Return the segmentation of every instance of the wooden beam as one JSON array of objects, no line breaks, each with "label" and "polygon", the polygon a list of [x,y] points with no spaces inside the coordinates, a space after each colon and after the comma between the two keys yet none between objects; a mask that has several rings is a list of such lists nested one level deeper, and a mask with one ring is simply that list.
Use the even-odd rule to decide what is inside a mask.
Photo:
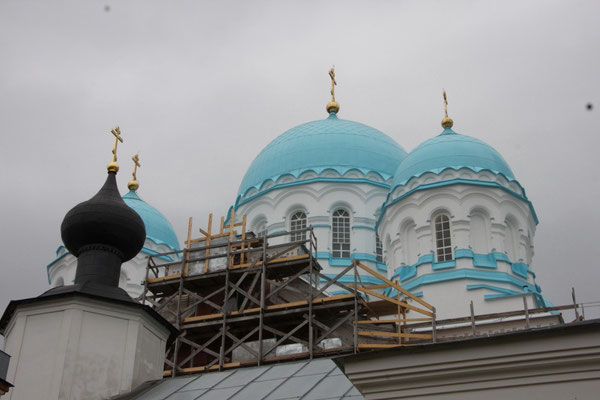
[{"label": "wooden beam", "polygon": [[[201,237],[201,238],[192,239],[191,238],[190,243],[202,242],[207,240],[207,238],[205,237]],[[211,235],[211,239],[215,239],[216,238],[229,236],[229,233],[223,233],[221,234]],[[185,244],[189,243],[186,240]]]},{"label": "wooden beam", "polygon": [[341,295],[337,295],[326,297],[314,299],[312,302],[316,304],[329,302],[344,299],[354,298],[356,296],[353,294],[339,294]]},{"label": "wooden beam", "polygon": [[383,289],[387,288],[390,286],[386,284],[377,284],[379,285],[375,285],[363,286],[366,288],[370,290]]},{"label": "wooden beam", "polygon": [[[210,232],[209,234],[206,230],[205,232],[202,228],[199,228],[200,233],[207,237],[210,236]],[[210,215],[212,215],[211,213]]]},{"label": "wooden beam", "polygon": [[408,333],[392,332],[370,331],[358,331],[358,334],[362,336],[383,337],[388,337],[395,338],[399,337],[408,338],[414,338],[431,339],[433,335],[429,334],[418,334]]},{"label": "wooden beam", "polygon": [[401,306],[431,317],[435,316],[433,313],[428,311],[408,304],[408,303],[397,300],[378,293],[367,289],[359,285],[356,290],[362,291],[368,294],[381,299]]},{"label": "wooden beam", "polygon": [[229,236],[230,234],[229,240],[232,241],[232,237],[234,229],[234,222],[235,214],[235,210],[233,207],[230,212],[229,219],[230,217],[229,226]]},{"label": "wooden beam", "polygon": [[[219,365],[214,365],[210,366],[202,366],[186,368],[182,368],[181,371],[183,373],[187,373],[191,374],[193,373],[202,372],[219,369]],[[223,364],[223,368],[235,368],[240,366],[242,364],[239,362],[234,362],[230,363],[225,363]]]},{"label": "wooden beam", "polygon": [[174,274],[176,275],[171,275],[157,278],[149,279],[148,278],[148,283],[153,283],[167,280],[179,278],[181,277],[181,274]]},{"label": "wooden beam", "polygon": [[417,318],[407,319],[401,318],[401,319],[379,320],[371,321],[373,320],[364,320],[358,321],[355,323],[360,324],[374,324],[393,323],[400,323],[409,321],[412,322],[421,322],[430,321],[433,319],[429,318]]},{"label": "wooden beam", "polygon": [[188,224],[188,229],[186,245],[187,252],[185,252],[185,258],[184,263],[185,261],[184,267],[183,276],[188,276],[189,264],[188,266],[189,254],[189,250],[191,247],[192,222],[192,217],[189,217]]},{"label": "wooden beam", "polygon": [[[213,215],[211,212],[209,215],[208,224],[207,229],[209,230],[205,233],[206,239],[206,247],[210,246],[212,227],[212,221]],[[210,250],[208,247],[205,251],[205,258],[204,273],[207,273],[209,269],[209,260]]]},{"label": "wooden beam", "polygon": [[428,303],[404,289],[402,287],[391,281],[382,275],[358,262],[357,261],[357,266],[362,269],[393,287],[398,291],[402,292],[404,294],[420,304],[432,311],[434,310],[434,307]]},{"label": "wooden beam", "polygon": [[359,351],[361,349],[382,349],[398,347],[402,347],[404,345],[396,344],[359,344],[358,347]]},{"label": "wooden beam", "polygon": [[[268,264],[273,264],[282,262],[293,261],[305,258],[307,258],[310,256],[307,254],[302,254],[300,255],[274,259],[268,261]],[[253,265],[253,263],[244,263],[246,264],[241,264],[233,266],[232,269],[239,268],[243,268],[248,267]],[[262,261],[257,261],[255,265],[258,266],[258,265],[262,265]]]},{"label": "wooden beam", "polygon": [[242,229],[242,234],[241,239],[242,241],[240,258],[240,262],[242,265],[245,261],[246,255],[244,249],[245,251],[245,247],[246,233],[246,224],[247,216],[245,213],[243,216],[241,225]]}]

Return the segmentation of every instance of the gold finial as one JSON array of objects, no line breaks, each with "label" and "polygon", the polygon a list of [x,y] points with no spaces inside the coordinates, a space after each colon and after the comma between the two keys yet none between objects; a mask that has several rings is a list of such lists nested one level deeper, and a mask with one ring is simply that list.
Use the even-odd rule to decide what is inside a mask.
[{"label": "gold finial", "polygon": [[120,128],[117,126],[111,130],[111,132],[115,137],[115,141],[113,146],[112,153],[113,155],[112,160],[107,166],[108,171],[117,173],[119,169],[119,165],[117,163],[117,147],[119,140],[122,144],[123,140],[120,135]]},{"label": "gold finial", "polygon": [[443,95],[445,111],[445,116],[442,121],[441,124],[443,128],[452,128],[453,124],[453,120],[452,119],[448,117],[448,107],[447,109],[448,104],[446,92],[447,91],[443,90]]},{"label": "gold finial", "polygon": [[327,104],[326,109],[328,113],[333,113],[337,114],[339,110],[339,105],[335,100],[335,87],[337,83],[335,79],[335,74],[334,67],[333,67],[329,70],[329,74],[331,81],[331,87],[330,91],[331,95],[331,101]]},{"label": "gold finial", "polygon": [[134,161],[134,166],[132,174],[132,179],[128,184],[128,189],[131,190],[136,191],[139,187],[139,183],[136,178],[137,170],[138,167],[141,167],[141,164],[139,162],[139,153],[132,157],[133,163]]}]

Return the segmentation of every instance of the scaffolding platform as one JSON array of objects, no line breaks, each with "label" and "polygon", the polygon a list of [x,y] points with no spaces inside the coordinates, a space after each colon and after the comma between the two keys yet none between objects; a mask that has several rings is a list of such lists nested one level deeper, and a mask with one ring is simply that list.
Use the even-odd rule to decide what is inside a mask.
[{"label": "scaffolding platform", "polygon": [[[435,308],[356,260],[346,267],[342,267],[337,277],[331,278],[321,273],[321,268],[315,257],[317,253],[317,240],[311,228],[262,237],[246,232],[246,217],[236,224],[233,212],[229,217],[229,226],[222,217],[218,233],[212,233],[212,214],[206,230],[201,229],[201,237],[192,240],[192,222],[190,218],[185,249],[180,251],[149,256],[142,301],[152,306],[180,330],[180,335],[167,352],[165,374],[172,375],[218,370],[235,366],[255,365],[292,359],[309,358],[356,352],[370,348],[410,345],[410,340],[434,340],[435,333],[411,333],[405,316],[409,312],[419,314],[418,321],[428,321],[435,326]],[[364,285],[362,280],[367,274],[381,284]],[[385,295],[387,289],[393,289],[397,296],[392,298]],[[165,262],[167,256],[180,256],[176,262]],[[350,276],[354,277],[352,283],[343,283],[341,278]]]}]

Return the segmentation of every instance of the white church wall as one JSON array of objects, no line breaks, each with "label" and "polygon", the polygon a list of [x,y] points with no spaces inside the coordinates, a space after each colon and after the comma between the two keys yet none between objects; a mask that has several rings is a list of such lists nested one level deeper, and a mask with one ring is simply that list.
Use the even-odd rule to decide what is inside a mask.
[{"label": "white church wall", "polygon": [[[15,385],[8,395],[11,400],[49,399],[100,399],[128,392],[145,381],[161,378],[168,330],[140,309],[119,305],[112,303],[108,304],[88,299],[77,298],[73,299],[51,300],[18,307],[5,332],[5,349],[17,362],[10,364],[7,379]],[[35,385],[27,384],[34,381]]]},{"label": "white church wall", "polygon": [[[422,295],[423,299],[436,307],[436,315],[438,319],[442,319],[466,316],[470,315],[470,302],[473,301],[474,311],[477,314],[497,313],[507,311],[524,310],[523,296],[513,296],[487,300],[485,296],[494,293],[489,290],[483,289],[466,290],[466,286],[476,286],[481,283],[480,281],[459,279],[454,281],[445,281],[422,286],[418,290]],[[527,297],[528,308],[532,309],[537,307],[535,300],[531,295]],[[494,283],[493,286],[510,290],[515,288],[510,285],[500,283]],[[456,301],[456,297],[462,297],[460,301]],[[460,296],[463,292],[466,295]]]}]

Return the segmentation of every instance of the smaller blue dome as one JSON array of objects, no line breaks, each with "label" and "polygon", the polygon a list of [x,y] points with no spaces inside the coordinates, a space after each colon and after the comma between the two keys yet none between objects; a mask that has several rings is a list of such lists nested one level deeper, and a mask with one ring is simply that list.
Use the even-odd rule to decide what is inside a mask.
[{"label": "smaller blue dome", "polygon": [[456,133],[451,128],[447,128],[439,135],[426,141],[413,150],[399,165],[393,178],[392,189],[397,186],[406,184],[412,177],[418,177],[427,172],[438,174],[447,169],[455,169],[468,168],[476,172],[483,170],[488,170],[496,174],[503,174],[507,180],[515,180],[513,173],[507,163],[495,149],[478,139]]},{"label": "smaller blue dome", "polygon": [[146,230],[146,237],[157,244],[165,244],[175,251],[180,249],[177,237],[170,222],[156,209],[141,199],[135,191],[131,190],[122,197],[126,204],[138,213],[144,222]]}]

